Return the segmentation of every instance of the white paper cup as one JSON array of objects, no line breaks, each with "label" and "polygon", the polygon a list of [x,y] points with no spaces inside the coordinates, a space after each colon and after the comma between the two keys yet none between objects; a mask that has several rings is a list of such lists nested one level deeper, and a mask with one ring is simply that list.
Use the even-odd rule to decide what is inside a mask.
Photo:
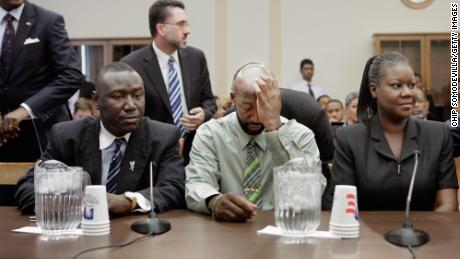
[{"label": "white paper cup", "polygon": [[359,228],[359,224],[351,225],[343,225],[335,224],[330,222],[329,225],[331,227],[333,227],[343,229],[352,229]]},{"label": "white paper cup", "polygon": [[344,227],[348,226],[351,227],[359,226],[359,219],[357,199],[357,192],[355,186],[343,185],[337,185],[335,188],[334,198],[331,215],[330,224],[335,226]]},{"label": "white paper cup", "polygon": [[95,229],[86,229],[84,228],[81,230],[85,233],[97,233],[110,231],[110,227],[105,227],[107,228]]},{"label": "white paper cup", "polygon": [[95,229],[110,228],[110,224],[107,224],[103,225],[95,225],[97,226],[91,225],[82,225],[81,228],[84,229]]},{"label": "white paper cup", "polygon": [[110,234],[110,230],[102,232],[94,232],[96,233],[91,232],[87,232],[83,231],[83,235],[88,236],[99,236],[106,235]]},{"label": "white paper cup", "polygon": [[102,185],[90,185],[86,186],[85,195],[85,200],[82,221],[82,225],[99,224],[101,225],[109,223],[109,218],[106,189],[106,186]]}]

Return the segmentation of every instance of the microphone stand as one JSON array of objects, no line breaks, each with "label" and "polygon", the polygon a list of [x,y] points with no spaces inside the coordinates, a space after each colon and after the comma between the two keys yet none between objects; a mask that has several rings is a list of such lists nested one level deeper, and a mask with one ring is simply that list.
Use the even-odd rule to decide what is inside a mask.
[{"label": "microphone stand", "polygon": [[[152,161],[150,164],[150,192],[151,210],[149,214],[148,219],[136,221],[131,225],[131,229],[136,232],[139,233],[152,235],[156,235],[164,233],[170,230],[171,226],[169,222],[163,219],[158,219],[154,211],[153,188],[153,166],[154,162]],[[156,168],[156,163],[155,166]]]},{"label": "microphone stand", "polygon": [[416,173],[418,166],[418,157],[420,152],[417,149],[415,152],[415,163],[413,172],[409,188],[409,191],[406,203],[405,218],[402,228],[389,231],[384,236],[387,241],[395,245],[401,246],[414,247],[420,246],[424,244],[429,241],[429,235],[425,231],[414,229],[412,221],[409,216],[410,207],[411,199]]}]

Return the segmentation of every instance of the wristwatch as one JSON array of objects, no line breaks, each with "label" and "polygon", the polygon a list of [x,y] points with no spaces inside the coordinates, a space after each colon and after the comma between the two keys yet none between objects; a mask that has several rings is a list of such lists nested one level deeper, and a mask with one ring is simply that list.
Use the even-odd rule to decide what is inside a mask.
[{"label": "wristwatch", "polygon": [[124,194],[125,198],[131,201],[131,205],[130,210],[134,210],[137,206],[137,197],[135,193],[131,192],[125,192]]}]

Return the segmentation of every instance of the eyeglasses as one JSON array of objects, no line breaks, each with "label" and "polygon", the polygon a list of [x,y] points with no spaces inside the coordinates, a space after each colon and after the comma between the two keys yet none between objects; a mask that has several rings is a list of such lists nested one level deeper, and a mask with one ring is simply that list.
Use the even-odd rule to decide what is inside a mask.
[{"label": "eyeglasses", "polygon": [[175,23],[171,23],[163,22],[163,24],[169,25],[178,26],[182,28],[186,27],[190,27],[190,23],[187,21],[182,21]]}]

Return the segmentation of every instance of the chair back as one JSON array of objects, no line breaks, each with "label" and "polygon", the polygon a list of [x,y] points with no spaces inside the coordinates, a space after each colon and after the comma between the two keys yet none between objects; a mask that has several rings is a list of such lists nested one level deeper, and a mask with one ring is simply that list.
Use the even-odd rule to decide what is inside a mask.
[{"label": "chair back", "polygon": [[18,180],[28,172],[28,170],[35,164],[32,162],[1,162],[0,165],[0,206],[15,206],[15,201],[14,196],[15,186]]}]

